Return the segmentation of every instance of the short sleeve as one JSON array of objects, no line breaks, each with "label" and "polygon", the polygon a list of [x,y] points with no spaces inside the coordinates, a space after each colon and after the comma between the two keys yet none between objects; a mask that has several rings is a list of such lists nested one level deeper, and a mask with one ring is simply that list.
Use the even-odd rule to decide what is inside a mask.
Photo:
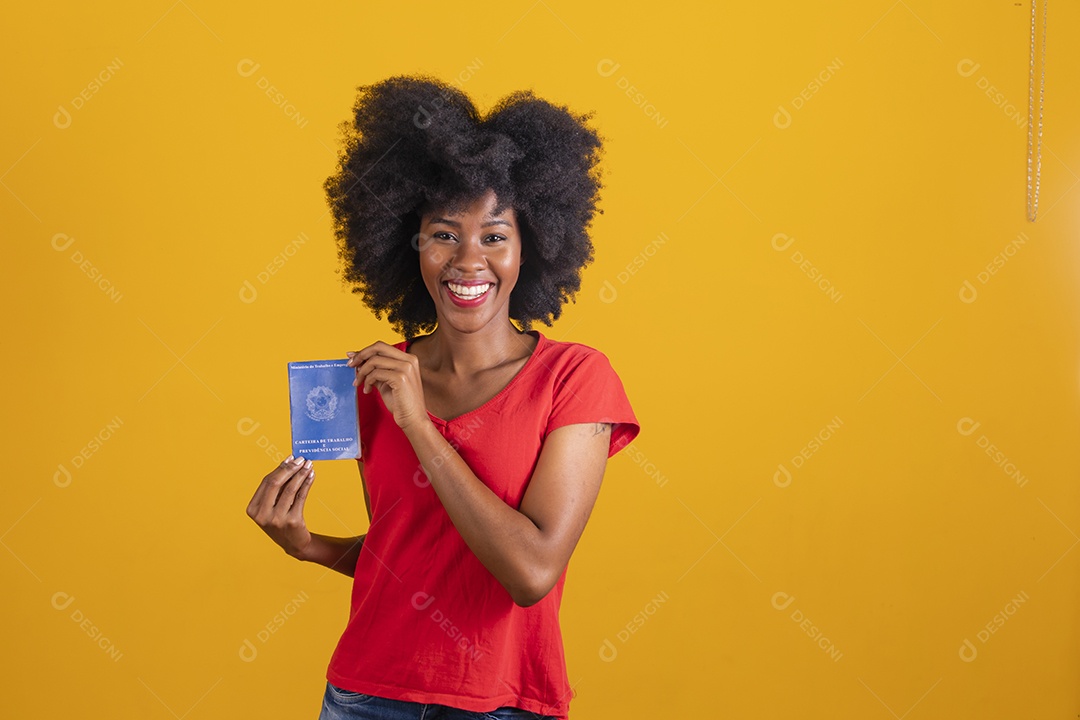
[{"label": "short sleeve", "polygon": [[552,408],[544,436],[560,427],[571,424],[600,422],[613,424],[608,454],[609,458],[633,441],[641,430],[619,377],[604,354],[592,349],[555,384]]}]

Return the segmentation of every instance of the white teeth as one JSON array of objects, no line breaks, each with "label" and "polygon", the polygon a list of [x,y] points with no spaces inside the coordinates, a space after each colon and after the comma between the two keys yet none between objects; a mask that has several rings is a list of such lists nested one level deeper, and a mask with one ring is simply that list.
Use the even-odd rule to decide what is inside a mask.
[{"label": "white teeth", "polygon": [[474,299],[484,294],[492,287],[492,283],[474,286],[464,286],[453,283],[447,283],[452,293],[464,299]]}]

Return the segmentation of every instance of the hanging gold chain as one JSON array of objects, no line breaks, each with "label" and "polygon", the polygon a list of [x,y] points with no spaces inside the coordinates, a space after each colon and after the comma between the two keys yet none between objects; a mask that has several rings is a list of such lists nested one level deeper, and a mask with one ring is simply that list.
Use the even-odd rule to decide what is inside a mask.
[{"label": "hanging gold chain", "polygon": [[[1043,117],[1045,82],[1046,24],[1047,0],[1043,0],[1043,9],[1041,51],[1041,73],[1039,90],[1037,142],[1034,141],[1035,70],[1036,24],[1036,10],[1037,0],[1031,0],[1031,25],[1029,83],[1028,153],[1027,158],[1027,217],[1030,222],[1036,222],[1041,171],[1041,155],[1043,136]],[[1032,182],[1033,163],[1034,165],[1034,186]]]}]

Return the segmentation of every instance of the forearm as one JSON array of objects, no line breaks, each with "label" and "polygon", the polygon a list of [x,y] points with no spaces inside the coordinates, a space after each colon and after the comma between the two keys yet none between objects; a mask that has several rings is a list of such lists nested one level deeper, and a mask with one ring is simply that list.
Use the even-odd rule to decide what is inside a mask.
[{"label": "forearm", "polygon": [[354,575],[356,564],[366,535],[354,537],[334,537],[312,533],[311,541],[304,551],[296,555],[298,559],[322,565],[350,577]]},{"label": "forearm", "polygon": [[538,600],[537,594],[544,583],[540,578],[542,535],[531,519],[507,504],[480,480],[429,420],[424,420],[417,427],[408,429],[406,433],[429,480],[453,523],[466,543],[481,562],[506,589],[518,605],[528,605]]}]

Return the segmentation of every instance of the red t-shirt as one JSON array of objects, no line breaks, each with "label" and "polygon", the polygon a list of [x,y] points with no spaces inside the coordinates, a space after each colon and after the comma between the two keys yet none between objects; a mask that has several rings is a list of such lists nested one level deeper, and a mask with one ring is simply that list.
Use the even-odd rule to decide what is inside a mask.
[{"label": "red t-shirt", "polygon": [[[566,719],[571,697],[558,614],[567,570],[543,600],[522,608],[471,551],[452,522],[422,469],[413,448],[375,389],[367,394],[358,391],[362,463],[371,503],[372,520],[355,569],[349,621],[329,664],[326,679],[345,690],[400,700],[445,705],[479,713],[507,705]],[[640,429],[620,380],[604,353],[579,343],[552,341],[533,329],[537,343],[531,356],[506,387],[484,405],[449,421],[427,415],[480,481],[511,506],[518,509],[548,433],[565,424],[612,422],[609,458],[632,441]],[[394,345],[405,352],[407,340]]]}]

